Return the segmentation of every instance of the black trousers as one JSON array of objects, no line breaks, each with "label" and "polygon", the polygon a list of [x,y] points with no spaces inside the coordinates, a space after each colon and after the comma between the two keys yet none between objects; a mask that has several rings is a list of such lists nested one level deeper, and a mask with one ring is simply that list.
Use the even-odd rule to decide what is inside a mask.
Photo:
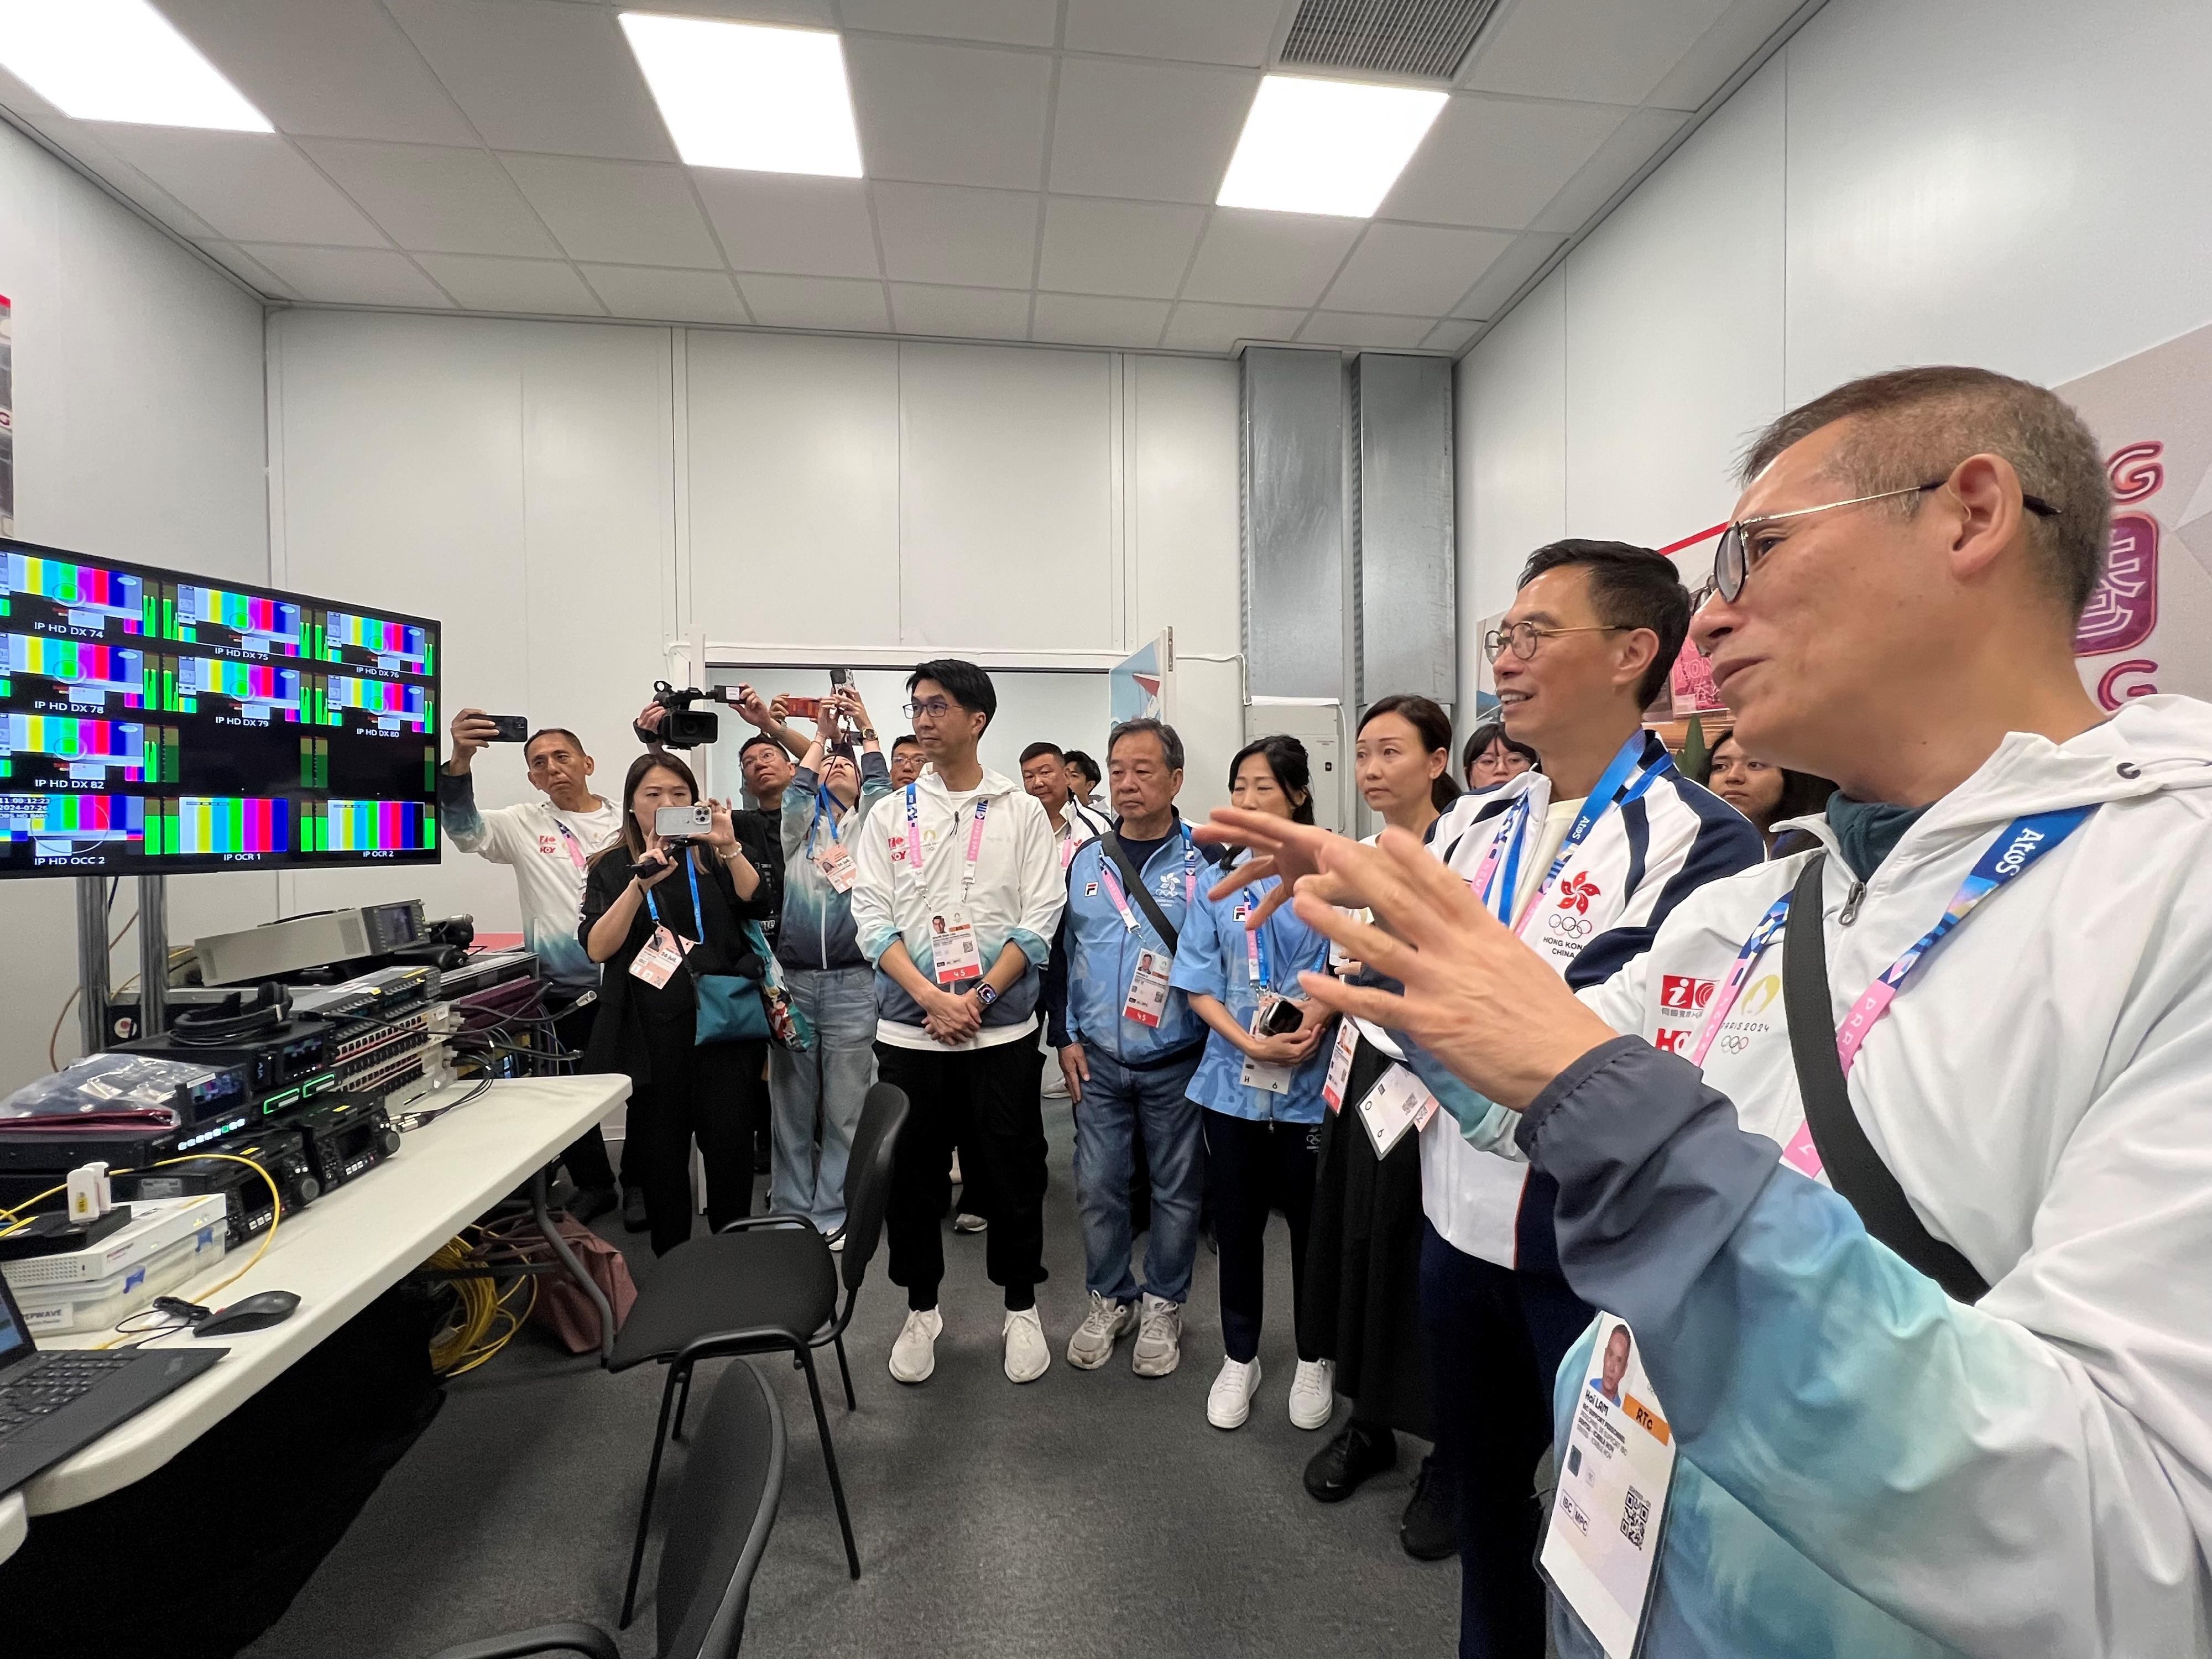
[{"label": "black trousers", "polygon": [[1553,1438],[1552,1385],[1562,1360],[1594,1316],[1557,1273],[1517,1272],[1455,1250],[1425,1218],[1423,1224],[1420,1288],[1436,1430],[1436,1453],[1454,1495],[1462,1571],[1460,1659],[1540,1659],[1545,1650],[1546,1590],[1533,1560],[1540,1516],[1534,1493],[1535,1468]]},{"label": "black trousers", "polygon": [[1322,1126],[1244,1119],[1208,1109],[1200,1114],[1206,1152],[1206,1188],[1218,1249],[1219,1295],[1224,1350],[1229,1358],[1249,1364],[1256,1356],[1264,1306],[1265,1235],[1271,1210],[1281,1210],[1289,1226],[1293,1281],[1293,1318],[1297,1352],[1304,1361],[1320,1358],[1319,1348],[1306,1336],[1302,1313],[1307,1247]]},{"label": "black trousers", "polygon": [[[615,1186],[617,1178],[600,1125],[594,1124],[562,1152],[562,1159],[572,1181],[579,1188],[607,1188]],[[580,1007],[572,1006],[554,1019],[550,1030],[559,1049],[580,1058],[588,1044],[599,1005],[596,998]],[[561,1060],[551,1067],[556,1073],[564,1073],[572,1069],[573,1062]]]},{"label": "black trousers", "polygon": [[764,1042],[693,1046],[693,1022],[645,1027],[651,1078],[635,1085],[629,1107],[624,1173],[644,1191],[654,1254],[663,1255],[691,1236],[695,1214],[690,1171],[691,1148],[696,1139],[706,1169],[710,1227],[716,1230],[750,1212],[755,1177],[752,1152],[754,1133],[767,1113]]},{"label": "black trousers", "polygon": [[1002,1287],[1008,1310],[1034,1306],[1034,1286],[1046,1277],[1042,1258],[1047,1148],[1039,1106],[1042,1056],[1031,1041],[1016,1041],[980,1049],[936,1053],[877,1043],[879,1080],[903,1091],[911,1109],[896,1154],[888,1216],[889,1277],[907,1289],[910,1310],[934,1308],[944,1272],[942,1224],[950,1200],[951,1140],[957,1131],[967,1136],[961,1147],[963,1176],[981,1176],[991,1205],[985,1257],[989,1278]]}]

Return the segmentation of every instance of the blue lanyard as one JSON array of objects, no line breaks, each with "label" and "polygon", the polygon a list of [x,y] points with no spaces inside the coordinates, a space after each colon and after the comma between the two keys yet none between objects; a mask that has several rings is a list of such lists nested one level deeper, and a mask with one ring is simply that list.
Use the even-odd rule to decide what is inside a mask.
[{"label": "blue lanyard", "polygon": [[[703,940],[704,925],[696,878],[696,861],[687,847],[684,854],[684,861],[690,881],[690,888],[693,903],[695,925]],[[658,910],[653,890],[649,887],[646,891],[647,907],[656,927],[663,926]]]},{"label": "blue lanyard", "polygon": [[[1272,988],[1271,947],[1267,934],[1274,921],[1272,916],[1257,928],[1247,929],[1249,971],[1252,981],[1264,989]],[[1240,922],[1256,908],[1260,901],[1254,887],[1246,886],[1243,890],[1243,906],[1236,917]]]},{"label": "blue lanyard", "polygon": [[[1561,873],[1575,852],[1610,807],[1624,807],[1642,797],[1662,775],[1673,769],[1671,757],[1663,754],[1632,783],[1622,788],[1629,772],[1640,762],[1644,748],[1644,735],[1640,730],[1626,739],[1589,794],[1523,914],[1524,919]],[[1528,793],[1524,791],[1509,811],[1509,821],[1498,833],[1510,837],[1501,883],[1496,879],[1484,898],[1486,904],[1510,927],[1526,829],[1530,814]]]},{"label": "blue lanyard", "polygon": [[827,810],[834,843],[840,842],[837,818],[834,811],[829,811],[832,804],[831,793],[826,784],[817,784],[814,814],[809,823],[806,837],[806,845],[812,845],[815,830],[823,820]]}]

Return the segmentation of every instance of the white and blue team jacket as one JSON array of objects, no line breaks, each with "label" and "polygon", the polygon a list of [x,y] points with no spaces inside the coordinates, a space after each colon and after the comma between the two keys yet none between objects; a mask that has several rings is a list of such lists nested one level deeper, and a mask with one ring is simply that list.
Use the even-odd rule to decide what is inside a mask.
[{"label": "white and blue team jacket", "polygon": [[[1686,896],[1705,884],[1761,863],[1765,849],[1759,833],[1736,810],[1675,770],[1661,740],[1647,732],[1640,763],[1621,786],[1626,802],[1603,813],[1539,899],[1522,936],[1575,988],[1601,983],[1650,948],[1657,928]],[[1455,1119],[1472,1121],[1492,1109],[1418,1047],[1399,1037],[1408,1063],[1446,1105],[1420,1135],[1425,1214],[1452,1248],[1504,1267],[1556,1272],[1559,1264],[1551,1224],[1557,1188],[1549,1176],[1531,1169],[1510,1138],[1509,1123],[1482,1144],[1469,1145]],[[1465,797],[1437,824],[1429,846],[1448,866],[1473,881],[1516,801],[1527,799],[1518,835],[1531,859],[1552,799],[1550,778],[1532,770],[1490,792]]]}]

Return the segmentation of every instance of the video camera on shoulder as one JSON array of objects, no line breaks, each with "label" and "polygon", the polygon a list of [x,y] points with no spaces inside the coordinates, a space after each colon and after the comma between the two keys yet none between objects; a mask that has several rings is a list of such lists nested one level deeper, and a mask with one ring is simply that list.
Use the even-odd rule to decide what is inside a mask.
[{"label": "video camera on shoulder", "polygon": [[687,749],[716,741],[719,734],[719,717],[709,710],[696,710],[691,705],[701,700],[714,701],[714,694],[695,688],[675,690],[665,679],[655,683],[653,702],[665,711],[658,732],[651,732],[641,726],[635,728],[640,739],[671,749]]}]

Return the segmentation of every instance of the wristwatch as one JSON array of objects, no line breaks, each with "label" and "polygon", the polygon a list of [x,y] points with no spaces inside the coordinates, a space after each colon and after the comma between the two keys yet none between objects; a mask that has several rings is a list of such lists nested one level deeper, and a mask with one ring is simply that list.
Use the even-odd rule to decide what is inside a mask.
[{"label": "wristwatch", "polygon": [[864,741],[871,742],[877,741],[878,734],[875,729],[871,726],[862,727],[860,734]]},{"label": "wristwatch", "polygon": [[999,991],[986,980],[979,983],[975,994],[980,1006],[987,1010],[995,1003],[999,997]]}]

